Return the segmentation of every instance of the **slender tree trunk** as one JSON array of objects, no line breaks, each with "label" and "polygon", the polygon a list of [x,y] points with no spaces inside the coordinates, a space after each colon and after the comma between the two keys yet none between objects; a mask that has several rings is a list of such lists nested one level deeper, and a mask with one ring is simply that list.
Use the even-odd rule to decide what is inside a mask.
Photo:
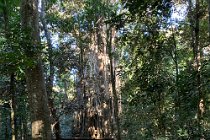
[{"label": "slender tree trunk", "polygon": [[[11,122],[12,136],[12,140],[15,140],[17,135],[17,130],[15,120],[16,115],[15,113],[16,109],[15,96],[15,77],[14,73],[11,73],[10,78],[10,87],[11,103]],[[8,5],[6,0],[4,0],[3,11],[4,23],[5,37],[7,41],[7,43],[10,47],[10,34],[9,21],[9,17],[8,8],[7,10]]]},{"label": "slender tree trunk", "polygon": [[48,100],[43,72],[42,62],[40,53],[35,51],[39,49],[37,48],[40,44],[39,29],[38,4],[38,0],[22,0],[21,7],[21,19],[23,32],[24,32],[26,36],[25,40],[23,40],[23,47],[25,51],[27,58],[33,61],[34,62],[33,66],[28,67],[26,71],[25,70],[26,75],[26,79],[29,98],[29,104],[31,113],[32,129],[32,139],[35,140],[51,140],[50,113],[48,106]]},{"label": "slender tree trunk", "polygon": [[47,89],[48,101],[49,107],[51,112],[50,112],[52,116],[54,128],[53,130],[54,130],[56,140],[60,140],[60,128],[59,117],[57,117],[56,110],[54,107],[54,100],[52,96],[52,91],[53,93],[52,87],[53,89],[54,74],[55,70],[54,70],[53,55],[53,48],[51,38],[50,32],[48,31],[47,24],[45,18],[46,13],[45,12],[46,4],[46,0],[42,0],[41,3],[41,11],[40,16],[44,32],[47,41],[48,49],[49,57],[48,55],[49,67],[49,71],[50,73],[47,79]]},{"label": "slender tree trunk", "polygon": [[5,134],[5,139],[9,139],[9,134],[10,136],[9,131],[8,123],[8,119],[7,117],[5,121],[6,121],[5,125],[6,123]]},{"label": "slender tree trunk", "polygon": [[16,121],[16,109],[15,94],[15,75],[13,72],[10,77],[10,93],[12,97],[11,102],[11,122],[12,136],[12,140],[15,140],[17,136],[17,132]]},{"label": "slender tree trunk", "polygon": [[[116,61],[113,56],[113,54],[115,51],[115,41],[116,31],[115,27],[111,27],[110,25],[106,25],[108,26],[106,30],[107,34],[107,51],[110,63],[110,69],[109,67],[110,74],[112,94],[113,97],[112,98],[111,105],[113,109],[112,110],[112,114],[114,119],[113,120],[112,129],[112,133],[114,133],[116,134],[116,138],[117,140],[121,140],[120,123],[120,118],[121,104],[119,98],[120,97],[119,92],[120,80],[118,76],[117,78],[116,71]],[[113,4],[117,2],[116,0],[107,0],[106,2],[108,6],[110,4],[108,3],[112,3]],[[111,18],[109,14],[108,19],[110,19]],[[115,132],[113,132],[114,129]]]},{"label": "slender tree trunk", "polygon": [[[79,66],[80,64],[79,71],[79,81],[77,97],[78,102],[79,106],[80,122],[81,126],[80,127],[80,137],[88,136],[87,135],[87,118],[88,120],[87,115],[87,109],[85,107],[87,106],[85,106],[87,102],[86,91],[87,93],[85,85],[84,70],[84,47],[82,43],[82,37],[80,31],[80,24],[79,25],[79,29],[78,34],[74,34],[79,38],[78,42],[78,46],[80,50],[79,61]],[[80,22],[80,18],[78,19],[79,21]]]},{"label": "slender tree trunk", "polygon": [[199,18],[199,11],[200,9],[199,0],[196,0],[195,15],[195,30],[194,28],[195,35],[195,39],[194,52],[195,69],[196,71],[196,80],[198,95],[198,113],[197,111],[198,118],[198,122],[199,134],[202,135],[202,129],[201,131],[202,125],[203,114],[205,110],[204,107],[204,98],[203,93],[201,89],[201,70],[200,72],[201,64],[201,52],[199,40],[199,21],[200,23]]},{"label": "slender tree trunk", "polygon": [[114,102],[114,114],[116,126],[117,133],[116,131],[117,136],[117,140],[121,140],[120,127],[119,112],[119,108],[118,97],[116,89],[116,79],[115,68],[115,64],[112,52],[114,51],[112,50],[114,46],[113,41],[114,43],[113,38],[115,35],[115,30],[111,28],[110,29],[110,37],[109,35],[110,40],[108,44],[108,49],[110,62],[110,66],[111,80],[112,90]]},{"label": "slender tree trunk", "polygon": [[[201,87],[201,70],[200,72],[201,64],[201,52],[199,40],[199,33],[200,35],[199,26],[199,21],[200,23],[199,15],[200,7],[199,0],[196,0],[195,3],[195,11],[196,12],[192,13],[192,2],[193,1],[189,0],[190,12],[192,17],[191,16],[192,30],[192,45],[194,58],[194,62],[193,64],[195,72],[196,89],[198,94],[197,113],[198,132],[200,137],[202,134],[202,123],[203,115],[205,111],[204,102],[204,96]],[[193,20],[192,16],[193,17],[195,18]]]},{"label": "slender tree trunk", "polygon": [[210,0],[206,0],[208,5],[208,30],[209,34],[208,32],[209,36],[208,35],[209,39],[208,37],[209,40],[208,41],[210,44]]},{"label": "slender tree trunk", "polygon": [[179,78],[178,80],[179,72],[179,66],[178,62],[177,49],[177,45],[175,36],[175,32],[173,28],[172,30],[173,34],[172,33],[173,41],[173,49],[172,53],[174,54],[171,55],[175,65],[175,72],[176,70],[175,76],[176,74],[175,79],[175,92],[176,96],[175,97],[175,102],[174,100],[175,104],[175,118],[176,120],[174,121],[178,121],[179,119],[180,114],[179,116],[180,102],[180,95],[178,89],[178,82]]}]

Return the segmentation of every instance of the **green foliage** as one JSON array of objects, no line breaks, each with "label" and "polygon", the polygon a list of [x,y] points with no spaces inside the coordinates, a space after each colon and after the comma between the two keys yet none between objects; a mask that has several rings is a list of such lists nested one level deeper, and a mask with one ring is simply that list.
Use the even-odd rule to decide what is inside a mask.
[{"label": "green foliage", "polygon": [[[54,100],[54,108],[58,110],[57,115],[60,116],[68,112],[69,101],[76,102],[76,74],[84,67],[88,69],[83,53],[87,50],[91,42],[90,34],[95,33],[108,35],[108,33],[101,33],[101,28],[116,28],[116,47],[115,52],[106,52],[112,57],[116,59],[121,69],[120,74],[123,85],[121,90],[122,98],[121,130],[123,139],[149,139],[165,140],[172,139],[198,139],[200,131],[197,116],[199,102],[198,87],[196,80],[197,76],[197,72],[194,65],[193,42],[192,24],[190,18],[195,17],[194,9],[190,12],[184,21],[177,23],[172,23],[170,15],[175,1],[167,0],[122,0],[122,3],[118,2],[114,3],[106,0],[80,0],[74,1],[64,0],[60,1],[56,0],[47,1],[46,14],[46,20],[50,33],[58,36],[58,46],[53,45],[51,54],[50,55],[46,44],[31,44],[31,29],[22,30],[20,22],[20,0],[0,0],[0,87],[8,92],[1,92],[0,109],[1,126],[0,131],[0,139],[11,138],[11,127],[8,123],[11,112],[9,108],[1,108],[11,100],[11,96],[6,87],[10,84],[9,75],[15,72],[16,84],[16,90],[15,99],[17,103],[16,116],[18,120],[18,129],[20,133],[22,128],[30,120],[27,101],[28,99],[25,89],[25,80],[24,71],[28,68],[32,67],[37,63],[32,57],[42,54],[44,62],[46,77],[50,74],[50,64],[55,69],[54,76],[52,97]],[[204,96],[206,110],[201,122],[202,127],[201,130],[203,135],[206,139],[210,139],[210,110],[209,106],[210,102],[210,98],[209,94],[210,90],[210,68],[209,53],[204,53],[203,49],[209,49],[208,32],[207,5],[204,1],[199,4],[201,4],[199,16],[200,24],[199,45],[201,48],[201,89]],[[9,18],[7,25],[9,30],[6,30],[4,16],[5,8]],[[107,44],[107,50],[111,51],[110,44]],[[53,62],[49,62],[49,56],[52,57]],[[100,42],[101,37],[99,36],[96,42]],[[30,130],[25,126],[24,130]]]},{"label": "green foliage", "polygon": [[[122,130],[124,139],[135,139],[139,138],[144,139],[186,139],[199,137],[198,126],[196,115],[198,108],[198,98],[196,78],[197,74],[193,66],[193,51],[191,47],[191,30],[190,26],[183,24],[176,25],[175,28],[170,25],[173,23],[168,23],[171,5],[170,1],[128,1],[125,5],[129,12],[126,16],[126,22],[124,28],[119,29],[124,33],[120,37],[119,46],[122,49],[121,64],[120,64],[123,68],[121,78],[125,81],[122,92],[124,112],[122,115]],[[202,92],[207,93],[209,90],[204,83],[208,81],[204,73],[206,73],[207,60],[202,64],[205,68],[201,69],[202,77]],[[206,27],[205,20],[201,20],[201,32],[206,38]],[[209,126],[203,126],[203,131],[206,138],[208,137]],[[201,46],[206,44],[207,39],[201,39]],[[207,116],[204,123],[207,123],[208,118]]]},{"label": "green foliage", "polygon": [[[0,42],[1,45],[0,50],[0,67],[1,73],[9,73],[16,72],[23,73],[25,69],[29,67],[33,67],[36,62],[36,61],[33,60],[33,55],[38,54],[40,53],[43,48],[42,45],[37,44],[35,48],[34,45],[29,43],[31,39],[30,36],[30,28],[25,31],[21,30],[22,29],[20,23],[20,15],[18,14],[13,14],[20,11],[15,7],[17,3],[13,3],[10,1],[8,1],[7,5],[11,4],[13,5],[11,5],[13,9],[14,7],[14,11],[12,10],[8,13],[9,23],[3,23],[8,25],[7,29],[9,30],[2,29],[5,34],[1,37]],[[6,7],[9,9],[7,9],[9,12],[10,8],[10,7]]]}]

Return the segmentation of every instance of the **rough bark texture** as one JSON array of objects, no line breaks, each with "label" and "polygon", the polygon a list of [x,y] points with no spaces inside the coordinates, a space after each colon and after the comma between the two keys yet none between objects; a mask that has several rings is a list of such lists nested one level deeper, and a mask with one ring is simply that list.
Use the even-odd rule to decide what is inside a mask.
[{"label": "rough bark texture", "polygon": [[[75,136],[95,138],[103,138],[112,137],[116,134],[117,139],[120,139],[120,135],[118,135],[119,129],[119,121],[118,116],[119,112],[118,99],[117,94],[116,87],[120,85],[118,80],[116,86],[115,64],[115,60],[111,57],[112,48],[114,36],[114,30],[111,29],[104,23],[103,18],[99,18],[101,20],[96,24],[97,28],[92,31],[89,36],[90,43],[88,49],[82,51],[81,62],[82,68],[79,74],[79,85],[77,89],[80,111],[75,113],[75,120],[77,120],[75,123]],[[82,47],[79,48],[82,49]]]},{"label": "rough bark texture", "polygon": [[26,73],[26,79],[29,98],[29,104],[31,112],[32,130],[32,139],[37,140],[51,140],[50,116],[49,114],[50,114],[48,106],[48,100],[46,90],[44,77],[43,72],[41,57],[39,53],[35,51],[40,44],[39,32],[38,23],[38,0],[22,0],[21,7],[21,16],[23,32],[24,32],[26,36],[25,40],[23,40],[23,47],[28,58],[35,62],[33,66],[28,67],[25,73]]},{"label": "rough bark texture", "polygon": [[27,70],[26,73],[27,87],[29,95],[29,104],[31,112],[32,130],[32,139],[43,139],[50,140],[51,138],[50,118],[49,113],[48,103],[46,91],[45,87],[41,62],[38,62],[36,66],[34,68],[30,69]]},{"label": "rough bark texture", "polygon": [[[115,30],[111,27],[105,23],[105,15],[101,14],[94,15],[93,22],[94,20],[94,27],[91,25],[87,36],[80,33],[79,29],[75,31],[74,36],[79,39],[77,44],[80,49],[80,68],[77,80],[77,98],[79,105],[79,110],[76,111],[74,117],[75,121],[74,126],[74,136],[87,137],[98,139],[115,137],[120,140],[119,125],[119,121],[118,117],[119,111],[118,97],[118,93],[120,83],[116,77],[115,70],[115,60],[111,57],[114,50],[114,46]],[[82,46],[85,42],[88,47]],[[111,1],[107,1],[106,5],[107,4]],[[101,2],[100,0],[95,2]]]}]

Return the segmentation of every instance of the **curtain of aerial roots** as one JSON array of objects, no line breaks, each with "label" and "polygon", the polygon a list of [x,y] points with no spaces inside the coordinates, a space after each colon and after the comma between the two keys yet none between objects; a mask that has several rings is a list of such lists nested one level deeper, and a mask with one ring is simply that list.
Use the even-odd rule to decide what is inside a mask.
[{"label": "curtain of aerial roots", "polygon": [[108,67],[110,61],[107,54],[106,45],[106,35],[102,28],[99,28],[91,34],[89,38],[91,42],[89,48],[84,53],[84,61],[85,63],[83,71],[83,77],[79,77],[80,81],[78,84],[82,85],[77,91],[83,97],[78,97],[78,99],[82,99],[84,101],[78,101],[81,103],[79,109],[80,107],[80,112],[75,112],[75,121],[74,128],[76,132],[73,134],[76,136],[85,137],[98,138],[111,137],[113,127],[111,125],[113,121],[114,117],[112,117],[113,112],[112,107],[113,109],[113,104],[111,92],[110,75]]}]

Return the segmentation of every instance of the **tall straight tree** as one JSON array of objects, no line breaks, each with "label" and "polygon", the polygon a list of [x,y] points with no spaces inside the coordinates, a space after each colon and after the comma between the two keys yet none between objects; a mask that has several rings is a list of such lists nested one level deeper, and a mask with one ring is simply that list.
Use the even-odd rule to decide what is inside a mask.
[{"label": "tall straight tree", "polygon": [[40,46],[39,25],[38,18],[39,20],[38,13],[38,0],[22,0],[21,7],[21,21],[23,32],[24,33],[22,43],[22,47],[25,51],[25,55],[27,59],[32,61],[33,62],[33,66],[28,66],[26,69],[25,74],[26,72],[26,77],[27,87],[29,95],[29,104],[31,112],[32,130],[32,139],[35,140],[51,140],[50,118],[50,112],[48,106],[48,100],[47,96],[46,89],[43,72],[41,56],[39,52],[36,51],[39,49],[36,49]]},{"label": "tall straight tree", "polygon": [[190,0],[189,1],[190,9],[190,13],[194,15],[195,16],[192,16],[190,20],[192,21],[192,30],[191,28],[192,36],[192,45],[191,43],[193,50],[193,59],[194,63],[193,64],[195,72],[196,77],[195,78],[196,84],[196,88],[198,95],[197,113],[197,114],[198,132],[200,136],[201,134],[201,127],[202,127],[201,123],[203,118],[204,111],[204,96],[201,87],[202,82],[201,79],[201,56],[200,39],[200,30],[199,26],[200,22],[199,14],[200,8],[200,1],[198,0],[195,1],[195,8],[194,13],[192,13],[193,9],[192,10],[193,4],[194,3]]},{"label": "tall straight tree", "polygon": [[199,134],[202,135],[201,129],[202,125],[201,124],[203,119],[203,115],[205,110],[204,105],[204,96],[201,87],[202,82],[201,79],[201,53],[200,40],[199,35],[200,37],[200,31],[199,26],[200,22],[199,15],[200,7],[199,0],[196,0],[195,15],[195,21],[194,32],[195,40],[193,48],[194,59],[196,75],[196,83],[198,95],[198,110],[197,114],[198,118],[198,126]]},{"label": "tall straight tree", "polygon": [[51,122],[54,126],[54,132],[51,133],[55,133],[55,136],[56,140],[59,140],[60,138],[60,131],[59,118],[56,114],[56,110],[54,106],[54,100],[52,96],[53,90],[53,85],[55,70],[53,60],[53,48],[51,39],[51,35],[47,27],[46,16],[46,0],[42,0],[41,3],[41,8],[40,17],[45,37],[47,41],[48,51],[49,70],[49,74],[47,78],[46,84],[47,89],[48,101],[49,106],[51,115],[52,117],[52,122]]},{"label": "tall straight tree", "polygon": [[[14,96],[15,98],[15,77],[13,72],[9,75],[11,75],[10,78],[11,76],[10,81],[10,93],[12,97],[11,98],[11,120],[12,136],[12,140],[15,140],[16,133],[15,122],[15,109],[16,107],[15,100]],[[4,3],[3,9],[4,25],[5,33],[5,37],[7,41],[8,46],[9,44],[10,33],[9,28],[9,21],[8,8],[8,4],[6,0],[3,0],[3,5]]]},{"label": "tall straight tree", "polygon": [[208,20],[208,26],[209,38],[208,37],[209,40],[208,41],[210,42],[210,0],[206,0],[208,5],[208,17],[209,15]]},{"label": "tall straight tree", "polygon": [[[80,61],[79,80],[77,88],[79,104],[82,106],[82,101],[87,108],[82,107],[81,112],[77,120],[78,127],[75,127],[75,132],[79,131],[79,135],[84,137],[89,135],[93,138],[113,137],[116,136],[120,140],[119,130],[118,107],[118,103],[116,87],[115,62],[113,55],[114,56],[115,29],[108,23],[104,22],[111,19],[111,14],[115,14],[115,1],[101,1],[99,0],[95,1],[91,0],[85,2],[84,10],[85,14],[81,14],[81,15],[77,17],[78,28],[75,30],[74,37],[77,38],[77,44],[80,50]],[[82,34],[81,28],[85,31],[88,36]],[[84,47],[83,43],[88,43],[86,48]]]}]

